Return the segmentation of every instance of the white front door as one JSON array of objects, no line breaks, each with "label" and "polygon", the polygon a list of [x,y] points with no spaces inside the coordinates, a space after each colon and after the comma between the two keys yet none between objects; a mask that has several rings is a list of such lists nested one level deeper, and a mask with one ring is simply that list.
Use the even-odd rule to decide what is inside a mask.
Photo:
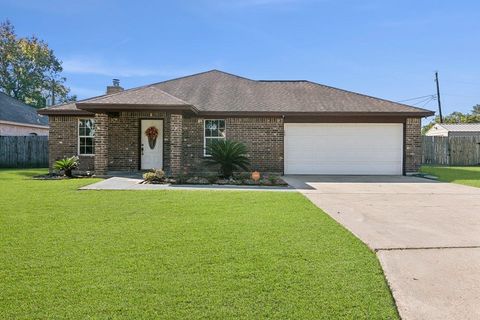
[{"label": "white front door", "polygon": [[141,170],[156,169],[163,169],[163,120],[153,119],[145,119],[141,121]]},{"label": "white front door", "polygon": [[403,124],[399,123],[285,123],[285,174],[301,174],[364,175],[401,175],[403,158]]}]

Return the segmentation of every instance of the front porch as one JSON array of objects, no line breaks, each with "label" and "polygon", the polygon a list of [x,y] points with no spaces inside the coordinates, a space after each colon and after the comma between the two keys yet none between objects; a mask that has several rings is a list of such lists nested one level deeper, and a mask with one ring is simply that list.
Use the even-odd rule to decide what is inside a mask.
[{"label": "front porch", "polygon": [[[180,173],[182,161],[182,127],[183,117],[181,113],[151,111],[137,112],[115,112],[95,113],[95,145],[94,170],[96,175],[108,176],[110,172],[140,174],[140,171],[160,167],[170,175],[176,175]],[[158,135],[153,148],[150,147],[141,122],[158,127]],[[157,121],[147,121],[145,120],[159,120]]]}]

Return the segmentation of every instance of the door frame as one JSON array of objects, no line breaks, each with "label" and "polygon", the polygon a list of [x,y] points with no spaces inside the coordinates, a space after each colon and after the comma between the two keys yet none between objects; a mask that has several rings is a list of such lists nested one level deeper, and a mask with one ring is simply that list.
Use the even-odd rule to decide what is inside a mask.
[{"label": "door frame", "polygon": [[138,121],[138,157],[137,162],[138,160],[138,165],[137,167],[139,171],[148,171],[146,170],[141,168],[142,155],[141,152],[141,147],[142,141],[141,143],[142,135],[142,120],[161,120],[162,122],[162,170],[164,170],[165,166],[165,118],[162,117],[158,118],[149,117],[147,118],[139,118]]}]

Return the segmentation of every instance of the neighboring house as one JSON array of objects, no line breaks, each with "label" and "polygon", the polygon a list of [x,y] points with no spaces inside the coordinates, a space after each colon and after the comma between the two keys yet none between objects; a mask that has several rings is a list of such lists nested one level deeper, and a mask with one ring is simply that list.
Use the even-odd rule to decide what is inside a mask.
[{"label": "neighboring house", "polygon": [[[421,117],[434,115],[431,111],[326,86],[308,81],[257,81],[215,70],[123,91],[116,80],[113,86],[108,87],[106,95],[43,109],[38,112],[50,117],[50,167],[56,159],[79,154],[82,170],[94,170],[99,176],[117,170],[132,171],[154,168],[162,168],[171,175],[194,173],[202,170],[202,164],[206,154],[205,146],[217,139],[229,139],[242,142],[247,146],[252,169],[283,174],[399,174],[416,171],[421,163]],[[148,139],[146,130],[159,132],[157,139]]]},{"label": "neighboring house", "polygon": [[32,135],[47,136],[49,131],[48,122],[48,117],[44,116],[38,114],[36,109],[1,92],[0,93],[0,136],[25,136]]},{"label": "neighboring house", "polygon": [[480,123],[469,123],[449,124],[445,124],[436,124],[425,133],[426,136],[436,136],[453,137],[476,136],[480,136]]}]

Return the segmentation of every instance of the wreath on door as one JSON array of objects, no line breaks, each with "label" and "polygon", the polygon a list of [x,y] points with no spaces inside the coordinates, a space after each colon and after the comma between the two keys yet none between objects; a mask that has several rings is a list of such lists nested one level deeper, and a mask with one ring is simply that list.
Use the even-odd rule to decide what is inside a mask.
[{"label": "wreath on door", "polygon": [[150,126],[152,127],[147,128],[145,132],[146,137],[147,135],[149,147],[153,150],[156,144],[156,141],[158,137],[159,133],[159,130],[154,126]]}]

